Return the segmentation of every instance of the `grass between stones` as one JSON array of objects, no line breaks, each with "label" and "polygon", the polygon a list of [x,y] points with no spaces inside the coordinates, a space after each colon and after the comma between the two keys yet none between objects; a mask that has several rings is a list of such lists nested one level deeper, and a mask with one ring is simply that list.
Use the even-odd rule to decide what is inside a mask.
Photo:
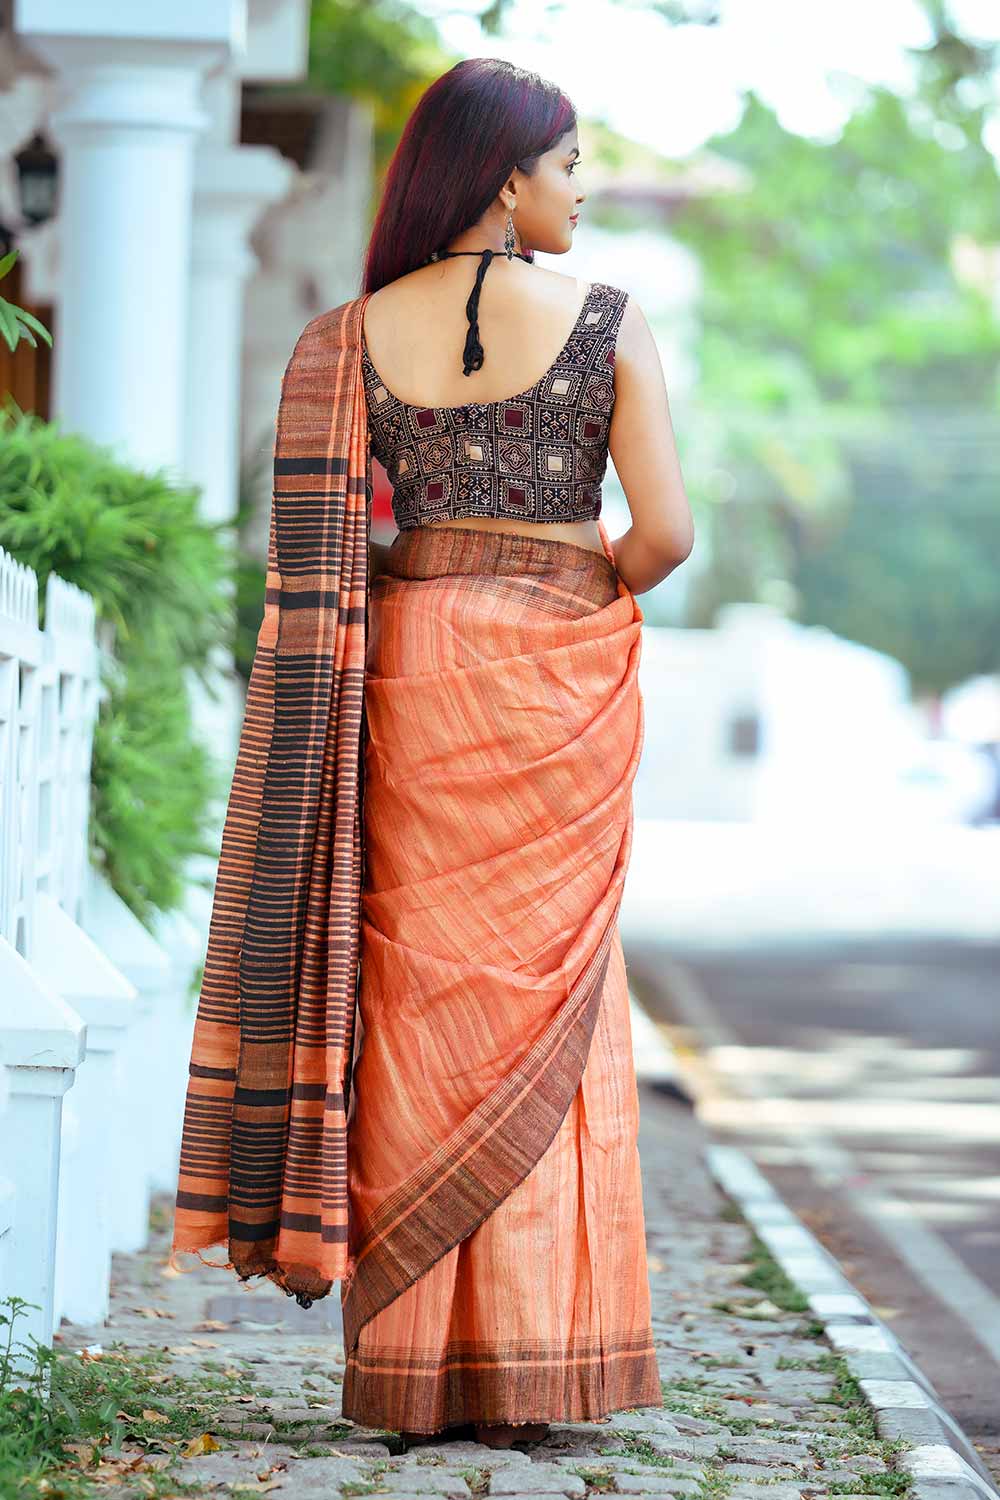
[{"label": "grass between stones", "polygon": [[578,1475],[587,1486],[589,1492],[598,1493],[617,1493],[617,1485],[614,1475],[608,1470],[590,1466],[574,1467],[571,1471]]},{"label": "grass between stones", "polygon": [[[912,1487],[912,1475],[894,1466],[911,1444],[902,1439],[881,1439],[873,1410],[845,1360],[826,1343],[826,1329],[821,1320],[806,1316],[788,1330],[791,1337],[826,1344],[809,1358],[778,1356],[776,1370],[799,1370],[836,1377],[830,1393],[813,1397],[813,1406],[829,1409],[826,1431],[809,1434],[800,1422],[781,1422],[776,1419],[732,1418],[704,1383],[682,1380],[663,1382],[664,1405],[670,1410],[716,1422],[733,1436],[752,1437],[757,1433],[767,1442],[802,1442],[820,1467],[801,1483],[808,1490],[821,1490],[825,1496],[849,1496],[853,1494],[906,1497]],[[750,1268],[740,1285],[752,1288],[787,1313],[806,1313],[809,1300],[789,1278],[732,1199],[720,1207],[720,1219],[744,1224],[750,1237]],[[855,1479],[823,1482],[823,1470],[848,1470],[859,1457],[885,1464],[885,1473],[862,1473]],[[733,1483],[726,1475],[726,1448],[721,1445],[720,1455],[705,1462],[706,1480],[723,1492]],[[760,1400],[767,1401],[766,1374],[758,1374]],[[704,1370],[730,1368],[720,1359],[703,1362]],[[716,1305],[728,1314],[742,1311],[737,1301]],[[784,1482],[769,1478],[762,1466],[761,1487]]]},{"label": "grass between stones", "polygon": [[470,1468],[457,1470],[466,1480],[473,1495],[485,1495],[488,1490],[490,1478],[490,1470],[486,1468],[472,1467]]},{"label": "grass between stones", "polygon": [[150,1498],[198,1493],[184,1480],[182,1460],[220,1448],[213,1435],[221,1407],[271,1394],[256,1386],[254,1373],[244,1365],[208,1362],[196,1372],[183,1375],[172,1369],[172,1356],[165,1350],[134,1351],[116,1342],[98,1354],[57,1350],[33,1340],[28,1346],[16,1337],[16,1324],[29,1305],[17,1297],[0,1301],[0,1495],[26,1500],[86,1500],[122,1483],[133,1482]]}]

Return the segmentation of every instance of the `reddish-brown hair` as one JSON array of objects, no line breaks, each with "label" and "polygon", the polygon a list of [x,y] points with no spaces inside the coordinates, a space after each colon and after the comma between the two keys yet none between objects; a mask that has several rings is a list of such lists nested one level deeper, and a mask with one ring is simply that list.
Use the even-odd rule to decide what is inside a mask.
[{"label": "reddish-brown hair", "polygon": [[459,62],[426,89],[410,117],[391,160],[365,258],[362,292],[371,292],[426,263],[430,255],[482,217],[515,167],[531,175],[537,157],[552,147],[577,121],[574,106],[560,89],[537,74],[496,58],[472,58]]}]

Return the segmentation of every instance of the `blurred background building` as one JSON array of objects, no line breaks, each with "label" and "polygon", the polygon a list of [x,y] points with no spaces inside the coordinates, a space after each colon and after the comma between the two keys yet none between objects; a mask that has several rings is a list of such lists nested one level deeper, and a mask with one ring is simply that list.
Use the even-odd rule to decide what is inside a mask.
[{"label": "blurred background building", "polygon": [[[698,536],[690,562],[642,601],[650,634],[644,682],[653,711],[639,789],[642,809],[726,819],[794,814],[805,800],[863,818],[893,803],[917,819],[996,820],[999,608],[990,554],[998,555],[997,307],[1000,260],[984,89],[992,56],[985,38],[961,37],[927,4],[924,44],[898,47],[906,82],[893,87],[831,67],[827,103],[798,127],[750,87],[732,128],[682,149],[685,97],[644,100],[641,137],[627,135],[626,88],[607,82],[606,108],[580,107],[586,211],[565,271],[628,286],[658,335]],[[537,66],[548,56],[523,5],[414,9],[287,0],[206,0],[197,4],[6,0],[0,55],[0,247],[21,252],[3,290],[54,329],[55,347],[0,349],[0,378],[22,408],[199,487],[204,517],[238,524],[250,636],[267,540],[269,463],[280,376],[297,334],[312,315],[355,294],[379,181],[406,114],[423,87],[461,53],[462,39]],[[677,77],[676,39],[739,20],[695,4],[655,22],[664,78]],[[202,698],[200,720],[215,744],[232,748],[241,705],[238,683],[217,706]],[[628,526],[627,504],[610,469],[604,515],[612,531]],[[393,534],[387,479],[376,463],[375,535]],[[585,66],[570,47],[565,85],[571,92]],[[649,90],[649,61],[631,87]],[[944,711],[957,692],[964,711]]]}]

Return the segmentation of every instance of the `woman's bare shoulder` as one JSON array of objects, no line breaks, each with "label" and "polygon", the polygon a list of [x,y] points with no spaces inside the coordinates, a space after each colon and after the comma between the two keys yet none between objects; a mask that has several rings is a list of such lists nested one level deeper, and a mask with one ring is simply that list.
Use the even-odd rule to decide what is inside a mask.
[{"label": "woman's bare shoulder", "polygon": [[[441,283],[441,267],[435,263],[413,269],[370,294],[368,306],[379,309],[376,316],[381,317],[383,310],[387,316],[421,306],[426,306],[427,298]],[[560,305],[581,298],[588,282],[578,277],[544,266],[533,264],[524,268],[532,280],[518,283],[518,292],[528,285],[541,301],[549,298]],[[464,257],[475,268],[475,256]]]}]

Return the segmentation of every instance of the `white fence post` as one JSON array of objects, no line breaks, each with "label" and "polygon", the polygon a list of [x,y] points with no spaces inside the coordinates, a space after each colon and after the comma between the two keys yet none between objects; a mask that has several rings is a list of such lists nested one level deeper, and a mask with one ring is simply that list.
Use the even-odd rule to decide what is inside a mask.
[{"label": "white fence post", "polygon": [[204,951],[201,936],[179,912],[157,919],[155,936],[142,925],[88,858],[93,733],[101,690],[93,598],[54,573],[47,578],[45,631],[39,631],[37,576],[0,549],[0,1076],[0,1216],[0,1299],[14,1295],[37,1305],[16,1328],[17,1340],[48,1343],[62,1316],[84,1323],[102,1322],[108,1315],[111,1254],[146,1244],[151,1188],[174,1189],[194,1007],[187,995],[192,971]]},{"label": "white fence post", "polygon": [[50,711],[42,716],[38,746],[40,805],[51,804],[52,818],[41,826],[36,870],[35,945],[28,955],[36,972],[72,1006],[87,1024],[87,1058],[64,1109],[62,1126],[63,1168],[60,1181],[54,1293],[54,1314],[80,1322],[102,1322],[108,1313],[113,1226],[111,1202],[122,1188],[112,1174],[112,1144],[118,1131],[130,1129],[119,1080],[118,1055],[135,1016],[136,988],[115,966],[78,923],[85,887],[93,732],[99,693],[98,660],[93,597],[52,573],[47,582],[42,678],[44,691],[51,690]]},{"label": "white fence post", "polygon": [[109,1173],[115,1185],[109,1215],[112,1248],[133,1253],[146,1245],[149,1229],[149,1203],[153,1180],[153,1164],[160,1139],[169,1128],[171,1111],[164,1102],[171,1080],[167,1075],[169,1052],[164,1045],[169,1020],[178,1004],[169,958],[160,945],[116,893],[100,870],[90,867],[81,919],[84,929],[136,989],[133,1019],[117,1057],[116,1102],[118,1125],[110,1141]]},{"label": "white fence post", "polygon": [[60,1174],[62,1095],[70,1088],[85,1056],[85,1026],[77,1014],[36,976],[29,964],[5,942],[0,945],[0,1029],[8,1071],[10,1096],[3,1123],[4,1147],[3,1175],[13,1184],[13,1217],[8,1258],[8,1280],[0,1286],[3,1296],[15,1294],[33,1305],[15,1327],[15,1337],[23,1342],[30,1335],[48,1344],[56,1324],[54,1277]]},{"label": "white fence post", "polygon": [[27,957],[33,945],[38,831],[53,816],[50,799],[39,795],[37,741],[40,719],[52,710],[51,694],[42,691],[44,643],[38,624],[36,575],[0,548],[0,1052],[7,1067],[7,1098],[0,1141],[0,1193],[9,1227],[2,1235],[5,1242],[0,1296],[15,1294],[32,1305],[14,1330],[17,1341],[49,1343],[54,1327],[54,1276],[62,1101],[84,1056],[85,1024],[34,972]]}]

